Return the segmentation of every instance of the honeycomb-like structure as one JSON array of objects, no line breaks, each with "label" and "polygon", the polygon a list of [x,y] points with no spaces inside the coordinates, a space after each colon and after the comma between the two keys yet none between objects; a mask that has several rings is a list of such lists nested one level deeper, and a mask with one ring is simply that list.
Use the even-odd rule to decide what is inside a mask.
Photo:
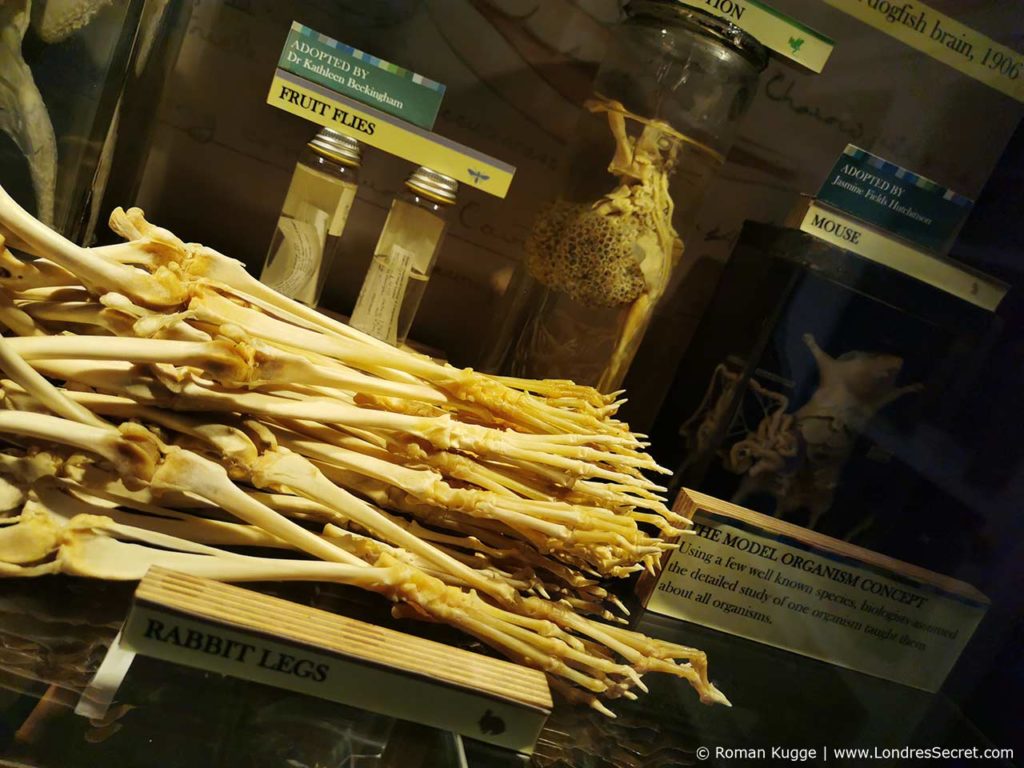
[{"label": "honeycomb-like structure", "polygon": [[545,285],[565,293],[575,300],[589,306],[615,307],[634,302],[645,289],[646,285],[639,261],[640,251],[636,244],[639,233],[635,222],[630,216],[598,214],[591,206],[558,201],[539,216],[526,243],[525,252],[528,268],[533,276]]}]

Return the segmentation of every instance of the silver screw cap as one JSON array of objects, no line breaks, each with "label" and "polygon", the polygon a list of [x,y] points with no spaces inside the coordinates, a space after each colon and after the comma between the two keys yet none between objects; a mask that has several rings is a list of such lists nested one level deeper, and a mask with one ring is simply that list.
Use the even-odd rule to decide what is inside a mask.
[{"label": "silver screw cap", "polygon": [[425,167],[421,166],[414,171],[406,182],[407,186],[414,191],[420,192],[440,202],[447,204],[453,204],[456,200],[456,196],[459,184],[456,180]]},{"label": "silver screw cap", "polygon": [[358,141],[337,131],[324,127],[308,144],[313,150],[328,157],[350,165],[359,166],[361,162],[361,147]]}]

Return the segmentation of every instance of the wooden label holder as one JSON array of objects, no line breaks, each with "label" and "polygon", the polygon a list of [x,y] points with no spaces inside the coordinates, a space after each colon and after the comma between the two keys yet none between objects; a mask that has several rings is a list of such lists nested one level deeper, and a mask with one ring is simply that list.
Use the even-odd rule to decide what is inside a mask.
[{"label": "wooden label holder", "polygon": [[545,676],[539,671],[226,584],[153,567],[139,585],[123,633],[123,646],[140,654],[277,687],[456,732],[485,742],[530,753],[553,705]]}]

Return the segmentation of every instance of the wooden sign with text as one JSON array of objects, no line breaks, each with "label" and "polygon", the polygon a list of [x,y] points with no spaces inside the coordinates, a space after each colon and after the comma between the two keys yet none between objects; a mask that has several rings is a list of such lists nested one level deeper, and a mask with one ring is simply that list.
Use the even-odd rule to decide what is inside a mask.
[{"label": "wooden sign with text", "polygon": [[970,585],[693,491],[683,490],[676,499],[675,510],[693,520],[693,533],[686,536],[678,549],[668,554],[657,577],[644,576],[637,589],[647,609],[927,691],[938,691],[987,609],[989,600]]},{"label": "wooden sign with text", "polygon": [[530,752],[553,706],[545,676],[539,671],[229,585],[153,567],[139,585],[124,629],[122,645],[136,653],[309,695],[451,731],[522,752]]}]

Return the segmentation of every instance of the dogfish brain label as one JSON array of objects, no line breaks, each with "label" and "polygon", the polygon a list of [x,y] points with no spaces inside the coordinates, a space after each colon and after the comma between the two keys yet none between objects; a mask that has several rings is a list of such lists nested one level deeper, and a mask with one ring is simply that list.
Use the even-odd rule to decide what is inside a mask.
[{"label": "dogfish brain label", "polygon": [[[827,4],[873,27],[930,57],[1018,101],[1024,101],[1024,55],[1002,44],[921,2],[913,0],[826,0]],[[948,9],[967,8],[966,3],[946,3]]]}]

